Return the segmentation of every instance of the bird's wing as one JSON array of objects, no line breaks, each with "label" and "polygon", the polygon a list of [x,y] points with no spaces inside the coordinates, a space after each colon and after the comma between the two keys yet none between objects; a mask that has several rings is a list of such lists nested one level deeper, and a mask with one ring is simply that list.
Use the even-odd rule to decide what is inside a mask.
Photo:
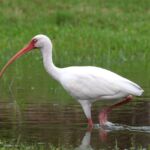
[{"label": "bird's wing", "polygon": [[95,99],[99,98],[103,96],[110,96],[115,94],[119,92],[120,91],[120,87],[116,83],[114,75],[104,69],[93,67],[82,67],[74,69],[73,69],[69,71],[65,72],[65,76],[63,77],[61,82],[64,88],[74,97],[78,99]]}]

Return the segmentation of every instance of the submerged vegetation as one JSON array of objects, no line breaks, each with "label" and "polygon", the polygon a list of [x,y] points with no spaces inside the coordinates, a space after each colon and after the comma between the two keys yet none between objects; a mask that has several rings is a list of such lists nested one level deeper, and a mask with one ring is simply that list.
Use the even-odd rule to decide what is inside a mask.
[{"label": "submerged vegetation", "polygon": [[[67,146],[61,146],[57,147],[51,144],[46,144],[46,145],[43,143],[28,144],[22,143],[15,144],[13,143],[9,144],[6,142],[4,142],[0,141],[0,150],[82,150],[82,147],[81,149],[77,147],[78,148],[74,148],[71,146],[65,147]],[[141,146],[135,147],[136,146],[131,146],[131,147],[127,149],[129,150],[148,150],[150,149],[150,145],[149,144],[148,148],[145,148]],[[111,149],[115,150],[120,150],[120,149],[117,144],[116,142],[116,146],[115,144],[114,148]],[[92,148],[88,147],[85,149],[84,147],[83,150],[92,150]],[[106,150],[105,148],[101,148],[98,150]]]}]

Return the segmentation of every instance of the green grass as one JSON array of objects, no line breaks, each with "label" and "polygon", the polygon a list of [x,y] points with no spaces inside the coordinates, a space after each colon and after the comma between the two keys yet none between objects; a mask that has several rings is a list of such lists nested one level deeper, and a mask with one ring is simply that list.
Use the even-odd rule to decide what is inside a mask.
[{"label": "green grass", "polygon": [[[65,147],[67,146],[60,146],[58,147],[51,144],[45,144],[41,143],[33,144],[22,144],[24,143],[16,144],[9,144],[5,142],[2,142],[1,140],[0,145],[0,150],[76,150],[74,149],[78,150],[80,149],[76,148],[75,149],[71,146]],[[127,149],[130,150],[141,150],[145,149],[143,150],[148,150],[150,149],[150,145],[146,148],[145,148],[141,146],[136,147],[132,146],[129,148]],[[118,150],[120,149],[117,144],[117,142],[113,149],[114,150]],[[108,148],[104,149],[106,148],[101,148],[98,150],[105,150]]]},{"label": "green grass", "polygon": [[11,145],[13,144],[0,143],[0,150],[73,150],[73,148],[65,148],[64,146],[56,147],[50,144],[45,145],[43,144],[39,144],[41,143],[37,144],[30,144],[32,145],[26,144],[21,144]]},{"label": "green grass", "polygon": [[[98,65],[106,67],[110,67],[114,64],[129,62],[138,63],[149,60],[150,37],[149,39],[150,31],[150,24],[149,20],[150,16],[150,9],[149,11],[150,2],[147,0],[139,1],[141,0],[128,0],[124,1],[118,0],[112,0],[108,1],[102,0],[74,1],[72,0],[68,1],[64,0],[60,1],[49,0],[48,2],[45,0],[34,0],[30,2],[21,0],[9,0],[1,2],[0,13],[1,13],[0,20],[1,25],[0,27],[1,49],[0,58],[2,67],[9,57],[22,47],[35,35],[39,33],[47,34],[53,41],[55,50],[54,55],[56,64],[61,67],[71,65]],[[24,58],[24,62],[26,59],[28,65],[35,60],[37,64],[40,57],[34,53],[36,59],[32,57]]]},{"label": "green grass", "polygon": [[[34,35],[41,33],[48,35],[52,39],[53,45],[53,56],[55,64],[59,67],[64,67],[74,65],[93,65],[106,68],[118,73],[134,81],[137,81],[142,86],[148,87],[150,79],[148,75],[150,72],[150,51],[149,53],[150,45],[150,0],[128,0],[124,1],[120,0],[75,0],[63,0],[59,1],[51,0],[34,0],[30,1],[18,0],[2,0],[0,8],[0,63],[0,69],[6,63],[8,59],[27,43]],[[33,92],[33,97],[39,97],[38,92],[33,91],[40,91],[45,95],[50,91],[47,87],[53,87],[50,92],[54,94],[53,100],[57,97],[57,91],[63,91],[61,87],[49,77],[43,68],[42,59],[38,50],[34,50],[33,52],[25,56],[19,60],[9,68],[1,81],[1,85],[4,90],[1,96],[6,98],[8,94],[8,88],[12,87],[16,97],[19,92],[15,89],[24,87],[26,92],[32,90]],[[143,73],[148,76],[143,78]],[[24,79],[26,79],[27,83],[23,83]],[[144,93],[148,93],[146,88]],[[45,87],[42,89],[36,87]]]}]

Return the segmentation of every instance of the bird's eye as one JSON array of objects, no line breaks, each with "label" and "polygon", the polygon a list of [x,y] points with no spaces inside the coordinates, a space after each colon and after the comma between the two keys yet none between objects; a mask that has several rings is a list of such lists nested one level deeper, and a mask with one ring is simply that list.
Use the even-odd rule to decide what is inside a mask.
[{"label": "bird's eye", "polygon": [[37,39],[33,39],[33,42],[36,43],[37,41]]}]

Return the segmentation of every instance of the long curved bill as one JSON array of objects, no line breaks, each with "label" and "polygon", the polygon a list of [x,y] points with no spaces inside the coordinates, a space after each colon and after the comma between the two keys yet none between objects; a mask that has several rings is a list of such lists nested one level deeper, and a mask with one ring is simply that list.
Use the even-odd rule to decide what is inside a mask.
[{"label": "long curved bill", "polygon": [[30,42],[29,43],[29,44],[23,48],[12,57],[5,65],[1,70],[0,72],[0,76],[1,78],[3,74],[9,65],[13,63],[15,60],[21,56],[34,48],[35,48],[34,45],[33,41],[32,41]]}]

